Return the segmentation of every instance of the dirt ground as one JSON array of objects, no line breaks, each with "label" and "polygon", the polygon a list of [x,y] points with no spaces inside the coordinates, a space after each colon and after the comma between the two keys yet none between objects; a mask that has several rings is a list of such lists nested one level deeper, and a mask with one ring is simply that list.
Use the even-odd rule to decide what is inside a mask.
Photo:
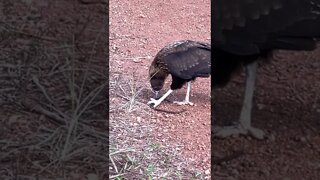
[{"label": "dirt ground", "polygon": [[[320,138],[319,134],[320,122],[320,102],[319,98],[320,86],[320,49],[313,52],[295,52],[281,51],[276,54],[274,60],[267,64],[262,64],[259,70],[254,100],[253,119],[253,125],[266,131],[268,135],[267,139],[258,141],[249,137],[234,137],[226,139],[213,139],[210,146],[210,120],[211,114],[210,107],[210,79],[197,79],[192,86],[192,100],[196,106],[177,106],[171,101],[183,99],[186,88],[177,91],[159,106],[159,108],[172,111],[184,111],[178,114],[169,114],[152,110],[146,104],[152,95],[147,75],[149,66],[154,56],[164,45],[175,40],[188,39],[210,41],[210,1],[197,2],[189,1],[148,1],[136,0],[128,2],[113,0],[110,3],[110,106],[110,140],[111,152],[118,153],[130,150],[144,154],[144,158],[138,160],[140,172],[135,174],[133,168],[115,172],[115,167],[122,167],[115,163],[109,167],[112,177],[126,177],[139,174],[144,177],[176,179],[172,173],[177,170],[183,174],[179,179],[210,179],[210,166],[212,170],[212,179],[219,179],[317,179],[320,175]],[[234,78],[226,88],[214,90],[216,105],[212,115],[214,119],[213,125],[220,124],[229,124],[237,120],[241,108],[244,79],[243,73]],[[162,147],[161,152],[165,152],[165,157],[150,147],[150,143],[158,147]],[[157,162],[164,158],[168,158],[167,166]],[[130,154],[130,158],[139,156],[136,154]],[[164,90],[171,84],[169,79]],[[123,163],[124,159],[118,160],[119,164]],[[212,153],[213,164],[210,163]],[[120,173],[126,171],[126,176]]]},{"label": "dirt ground", "polygon": [[[110,0],[110,56],[109,61],[110,89],[110,155],[106,154],[107,142],[105,112],[105,96],[102,92],[101,82],[106,82],[106,52],[105,23],[106,5],[87,1],[45,2],[26,0],[12,2],[6,1],[1,2],[0,18],[0,44],[1,48],[0,75],[0,117],[1,121],[0,134],[0,179],[107,179],[107,163],[111,179],[161,179],[211,179],[210,168],[214,179],[320,179],[320,102],[319,98],[320,86],[320,49],[313,52],[280,52],[270,64],[263,65],[259,70],[254,102],[253,117],[253,124],[269,133],[268,138],[261,141],[246,137],[236,137],[225,139],[214,139],[210,146],[210,116],[215,118],[214,124],[226,124],[237,120],[242,101],[243,75],[234,78],[228,86],[222,89],[215,90],[216,104],[213,115],[211,113],[210,78],[197,80],[193,83],[191,100],[196,106],[177,106],[171,101],[184,99],[186,88],[179,90],[162,103],[158,108],[181,113],[171,114],[155,111],[146,105],[152,95],[147,75],[149,66],[156,53],[166,44],[176,40],[186,39],[210,41],[210,1],[199,1],[183,0],[149,1],[136,0],[130,1]],[[168,89],[170,82],[169,78],[162,93]]]},{"label": "dirt ground", "polygon": [[47,179],[107,179],[108,153],[106,113],[107,102],[106,97],[107,79],[107,31],[106,27],[107,19],[106,3],[101,2],[92,4],[79,1],[46,1],[19,0],[0,2],[0,129],[0,179],[15,179],[24,180]]},{"label": "dirt ground", "polygon": [[[320,93],[320,47],[318,49],[312,52],[289,52],[281,51],[276,54],[274,60],[267,64],[262,65],[258,71],[258,76],[256,89],[254,98],[253,117],[253,125],[264,130],[268,133],[268,139],[259,141],[246,137],[237,137],[226,139],[214,139],[212,145],[213,165],[213,179],[290,179],[294,180],[307,179],[319,179],[320,175]],[[243,75],[237,76],[233,80],[226,88],[215,90],[216,100],[216,104],[213,116],[216,120],[214,124],[227,124],[236,121],[239,115],[242,101],[243,85]]]},{"label": "dirt ground", "polygon": [[[185,97],[186,89],[185,87],[175,92],[164,101],[158,108],[179,113],[173,114],[156,111],[147,106],[146,103],[153,97],[148,80],[148,69],[153,58],[160,49],[169,43],[178,40],[187,39],[210,42],[210,1],[204,0],[195,2],[190,0],[184,1],[180,0],[174,1],[169,0],[163,1],[150,1],[136,0],[130,1],[110,0],[110,76],[111,80],[110,93],[111,118],[110,128],[110,146],[117,145],[117,138],[114,134],[120,131],[124,134],[120,129],[116,130],[116,124],[113,124],[113,120],[125,112],[118,110],[117,104],[126,103],[120,99],[125,99],[126,92],[119,96],[121,90],[117,89],[112,85],[118,77],[117,83],[125,82],[130,83],[133,77],[137,86],[142,89],[140,94],[134,99],[139,105],[138,109],[133,112],[123,115],[127,124],[133,123],[142,126],[149,124],[153,127],[150,140],[163,146],[176,147],[175,150],[169,153],[171,157],[176,152],[175,158],[179,157],[179,162],[184,169],[188,171],[190,170],[203,175],[203,178],[210,178],[210,114],[210,78],[202,79],[197,79],[192,85],[191,99],[195,104],[195,106],[179,106],[171,102],[175,100],[181,100]],[[170,77],[161,93],[165,93],[168,89],[171,82]],[[169,177],[171,176],[153,175],[152,178]],[[147,139],[140,139],[136,141],[146,142]],[[131,145],[136,149],[140,149],[136,144]],[[179,170],[179,167],[173,167],[173,171]],[[119,119],[116,123],[125,121]]]}]

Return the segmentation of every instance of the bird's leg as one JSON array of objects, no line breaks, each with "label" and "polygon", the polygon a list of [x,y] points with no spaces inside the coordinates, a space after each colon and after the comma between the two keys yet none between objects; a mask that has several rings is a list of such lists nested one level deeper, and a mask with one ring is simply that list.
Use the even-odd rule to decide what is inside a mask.
[{"label": "bird's leg", "polygon": [[187,89],[186,96],[184,101],[175,101],[173,102],[179,105],[184,105],[188,104],[192,106],[193,104],[194,103],[190,102],[190,96],[191,86],[191,82],[189,82],[191,81],[187,82]]},{"label": "bird's leg", "polygon": [[258,67],[257,61],[253,63],[246,66],[246,78],[245,93],[243,105],[241,111],[239,122],[239,128],[241,128],[244,132],[246,134],[248,133],[254,137],[259,139],[263,139],[264,135],[264,133],[262,130],[255,128],[251,126],[251,114],[253,99],[254,90],[255,86],[255,82],[257,73],[257,65]]},{"label": "bird's leg", "polygon": [[153,98],[151,98],[149,102],[146,104],[150,105],[148,104],[154,104],[153,108],[154,106],[154,108],[158,106],[166,97],[170,95],[173,91],[172,89],[169,89],[161,98],[157,100]]},{"label": "bird's leg", "polygon": [[252,103],[255,84],[256,75],[257,67],[257,62],[254,62],[246,66],[246,80],[245,89],[244,100],[240,115],[239,124],[235,126],[227,127],[217,128],[214,133],[214,136],[223,138],[229,136],[239,134],[248,135],[248,134],[258,139],[263,139],[264,137],[264,133],[262,130],[255,128],[251,126],[251,117]]}]

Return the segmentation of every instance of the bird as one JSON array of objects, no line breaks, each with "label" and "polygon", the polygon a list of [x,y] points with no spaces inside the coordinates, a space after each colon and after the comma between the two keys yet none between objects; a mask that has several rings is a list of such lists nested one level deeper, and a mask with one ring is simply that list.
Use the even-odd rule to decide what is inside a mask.
[{"label": "bird", "polygon": [[212,35],[213,39],[212,48],[213,58],[212,73],[212,88],[222,88],[229,83],[232,78],[241,67],[244,67],[246,76],[244,98],[240,115],[237,124],[233,126],[213,127],[213,137],[225,138],[234,135],[249,135],[261,140],[266,137],[265,132],[261,129],[256,128],[251,125],[251,117],[252,103],[258,66],[258,63],[271,61],[274,53],[278,50],[311,51],[315,49],[320,36],[320,0],[221,0],[215,0],[213,7],[212,22]]},{"label": "bird", "polygon": [[[185,98],[183,101],[175,101],[173,102],[179,105],[194,105],[190,100],[191,82],[198,77],[209,77],[211,73],[211,44],[203,42],[190,40],[179,40],[168,44],[159,51],[156,55],[149,68],[149,74],[150,82],[152,89],[155,93],[155,98],[151,98],[147,104],[151,105],[152,103],[154,108],[156,107],[167,97],[174,91],[183,87],[184,84],[187,84],[187,90]],[[166,78],[171,74],[172,80],[170,88],[161,98],[157,99],[159,92],[163,87]]]}]

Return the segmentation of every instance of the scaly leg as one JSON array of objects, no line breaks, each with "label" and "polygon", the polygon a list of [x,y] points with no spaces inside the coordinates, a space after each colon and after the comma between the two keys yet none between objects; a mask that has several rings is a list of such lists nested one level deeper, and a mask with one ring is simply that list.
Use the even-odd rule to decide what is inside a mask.
[{"label": "scaly leg", "polygon": [[161,98],[157,100],[153,98],[151,98],[149,102],[146,104],[150,105],[148,104],[154,104],[153,108],[154,106],[154,108],[158,106],[163,100],[173,92],[173,90],[169,89]]},{"label": "scaly leg", "polygon": [[175,101],[173,102],[179,105],[186,105],[187,104],[192,106],[193,104],[194,103],[190,102],[190,96],[191,86],[191,82],[189,82],[191,81],[187,82],[187,89],[186,96],[184,101]]},{"label": "scaly leg", "polygon": [[254,89],[256,76],[257,66],[257,61],[246,66],[246,81],[244,99],[243,105],[241,111],[239,122],[240,123],[236,126],[220,127],[214,128],[214,136],[224,138],[232,135],[236,135],[240,134],[244,135],[248,135],[248,134],[258,139],[263,139],[265,135],[263,131],[259,129],[255,128],[251,126],[251,116],[252,104]]}]

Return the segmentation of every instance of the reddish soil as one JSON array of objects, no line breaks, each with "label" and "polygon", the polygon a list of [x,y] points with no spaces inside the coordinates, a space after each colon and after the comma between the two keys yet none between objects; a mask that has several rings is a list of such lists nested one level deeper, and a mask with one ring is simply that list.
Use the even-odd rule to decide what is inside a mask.
[{"label": "reddish soil", "polygon": [[[320,123],[320,102],[319,98],[320,86],[320,64],[319,60],[320,50],[312,52],[279,52],[274,60],[267,64],[262,65],[258,72],[258,78],[254,100],[253,119],[253,125],[264,130],[268,133],[268,139],[259,141],[248,137],[234,137],[226,139],[213,139],[212,149],[210,143],[210,118],[211,114],[210,91],[210,79],[198,79],[193,83],[191,101],[195,102],[195,106],[179,106],[165,100],[158,108],[173,111],[186,111],[176,114],[171,114],[155,111],[150,108],[147,115],[136,114],[130,121],[136,122],[138,115],[144,121],[153,122],[156,128],[152,131],[155,140],[161,143],[169,143],[181,146],[181,154],[191,167],[203,170],[206,174],[210,173],[210,151],[214,161],[212,174],[214,179],[318,179],[320,175],[320,137],[319,133]],[[187,39],[209,41],[210,37],[210,1],[169,1],[147,1],[137,0],[129,1],[111,0],[110,5],[110,67],[110,76],[117,74],[128,76],[134,75],[141,84],[146,83],[147,90],[140,100],[146,104],[152,96],[149,83],[147,82],[148,68],[156,53],[165,45],[176,40]],[[222,89],[215,90],[216,106],[214,110],[215,124],[227,124],[237,120],[241,108],[244,79],[242,74],[233,79],[228,86]],[[167,97],[169,101],[180,100],[184,98],[186,89],[184,88]],[[167,90],[170,83],[169,78],[163,92]],[[109,97],[115,99],[118,97]]]},{"label": "reddish soil", "polygon": [[107,82],[107,66],[106,62],[107,31],[106,27],[107,19],[107,3],[100,2],[93,3],[80,1],[45,1],[19,0],[17,1],[0,1],[0,20],[0,115],[0,179],[107,179],[108,175],[106,171],[108,164],[109,156],[107,152],[108,144],[107,123],[105,114],[107,103],[104,88]]},{"label": "reddish soil", "polygon": [[[320,103],[319,95],[320,89],[320,49],[312,52],[287,52],[281,51],[277,53],[274,60],[267,64],[263,64],[259,69],[257,83],[254,100],[253,117],[253,125],[264,130],[268,133],[268,139],[259,141],[246,137],[238,137],[220,140],[214,138],[212,153],[214,162],[213,167],[213,179],[290,179],[294,180],[307,179],[319,179],[320,175]],[[242,101],[242,93],[244,82],[243,74],[234,78],[227,87],[215,91],[217,99],[214,111],[216,123],[220,124],[224,124],[236,121],[239,114]]]},{"label": "reddish soil", "polygon": [[[128,1],[112,0],[110,3],[110,63],[112,67],[110,71],[110,76],[117,72],[125,76],[132,74],[141,82],[146,82],[148,89],[140,101],[147,103],[153,95],[148,82],[148,69],[154,57],[159,50],[167,44],[177,40],[188,39],[202,41],[210,41],[210,1],[202,0],[197,2],[190,0],[184,1],[180,0],[174,1],[148,1],[138,0]],[[210,92],[210,78],[198,79],[192,84],[191,101],[195,103],[195,106],[179,106],[171,102],[175,100],[181,100],[185,97],[186,89],[185,87],[175,92],[167,98],[170,101],[165,101],[157,108],[177,112],[184,110],[182,113],[174,114],[156,111],[150,108],[150,115],[141,117],[153,122],[157,128],[154,131],[155,140],[161,143],[167,143],[181,146],[182,155],[186,162],[190,162],[191,167],[199,169],[208,175],[210,172],[210,117],[211,113]],[[168,90],[171,81],[169,78],[161,94]]]}]

